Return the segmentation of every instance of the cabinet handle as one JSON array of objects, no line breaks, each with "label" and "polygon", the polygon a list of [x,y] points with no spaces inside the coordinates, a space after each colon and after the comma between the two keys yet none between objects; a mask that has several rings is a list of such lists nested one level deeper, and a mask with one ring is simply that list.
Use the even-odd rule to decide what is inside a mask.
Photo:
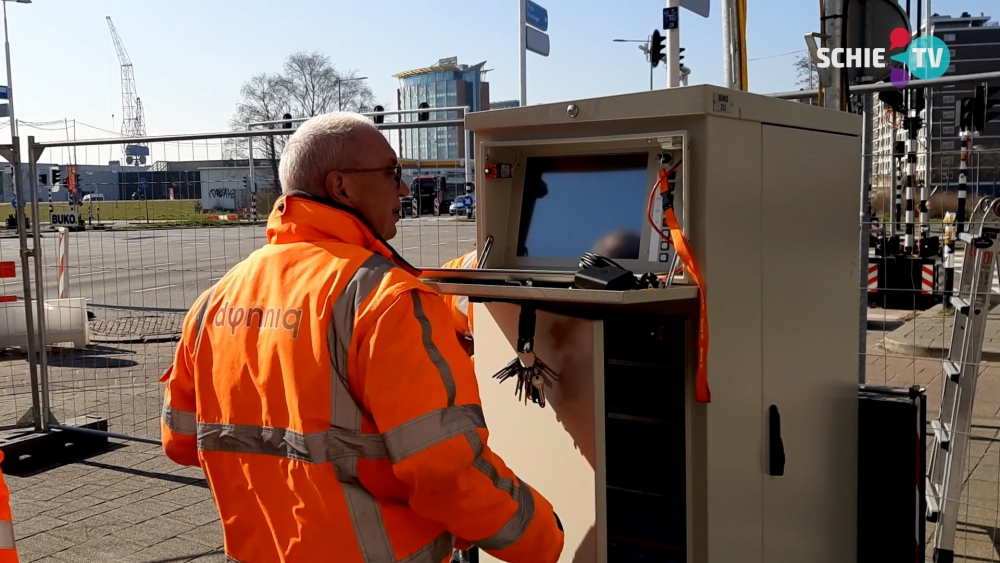
[{"label": "cabinet handle", "polygon": [[769,410],[769,475],[774,476],[780,476],[784,475],[785,455],[783,443],[781,435],[780,416],[778,409],[775,405],[770,405]]}]

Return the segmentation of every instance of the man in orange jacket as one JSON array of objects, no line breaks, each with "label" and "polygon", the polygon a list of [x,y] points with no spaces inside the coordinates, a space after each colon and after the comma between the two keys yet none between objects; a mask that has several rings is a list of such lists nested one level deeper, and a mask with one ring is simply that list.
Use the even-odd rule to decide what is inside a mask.
[{"label": "man in orange jacket", "polygon": [[408,194],[394,150],[370,121],[354,114],[334,113],[305,122],[288,141],[280,161],[281,195],[268,219],[267,244],[231,270],[196,300],[186,319],[174,362],[162,379],[167,383],[161,427],[165,452],[174,462],[203,468],[220,512],[228,557],[243,563],[335,561],[346,563],[418,562],[441,563],[471,544],[506,562],[556,562],[564,545],[563,529],[548,500],[516,476],[491,449],[471,362],[458,343],[449,308],[386,243],[396,235],[400,199]]}]

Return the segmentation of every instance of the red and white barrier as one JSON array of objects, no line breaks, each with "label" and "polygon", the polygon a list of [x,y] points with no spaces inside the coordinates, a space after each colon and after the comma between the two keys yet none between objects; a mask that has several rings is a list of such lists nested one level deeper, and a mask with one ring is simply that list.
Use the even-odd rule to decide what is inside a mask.
[{"label": "red and white barrier", "polygon": [[935,285],[934,281],[934,266],[930,264],[923,264],[921,267],[921,293],[925,295],[929,295],[933,293]]},{"label": "red and white barrier", "polygon": [[[5,261],[0,263],[0,278],[16,278],[16,265],[14,261]],[[17,297],[13,295],[0,296],[0,303],[7,302],[17,302]]]},{"label": "red and white barrier", "polygon": [[872,293],[877,292],[878,288],[878,264],[869,264],[868,273],[868,291]]},{"label": "red and white barrier", "polygon": [[69,297],[68,288],[68,262],[69,250],[68,229],[61,227],[57,229],[58,231],[58,244],[57,248],[58,264],[58,298],[65,299]]}]

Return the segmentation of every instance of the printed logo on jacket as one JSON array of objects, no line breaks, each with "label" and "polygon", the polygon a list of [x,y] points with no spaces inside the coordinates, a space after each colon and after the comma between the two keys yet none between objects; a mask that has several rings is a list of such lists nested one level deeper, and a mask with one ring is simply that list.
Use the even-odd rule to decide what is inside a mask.
[{"label": "printed logo on jacket", "polygon": [[231,335],[235,335],[237,329],[254,327],[260,330],[285,330],[291,332],[291,338],[296,339],[299,334],[303,312],[302,308],[260,307],[230,306],[230,302],[226,302],[213,318],[215,326],[221,328],[228,326]]}]

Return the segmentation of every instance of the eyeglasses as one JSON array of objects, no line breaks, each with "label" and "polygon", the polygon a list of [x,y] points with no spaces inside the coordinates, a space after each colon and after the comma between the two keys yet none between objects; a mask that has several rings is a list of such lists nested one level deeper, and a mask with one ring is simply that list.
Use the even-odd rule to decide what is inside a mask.
[{"label": "eyeglasses", "polygon": [[349,169],[336,171],[345,174],[370,172],[385,171],[394,170],[394,179],[397,184],[401,181],[402,173],[402,168],[400,164],[398,164],[392,167],[385,167],[361,169]]}]

